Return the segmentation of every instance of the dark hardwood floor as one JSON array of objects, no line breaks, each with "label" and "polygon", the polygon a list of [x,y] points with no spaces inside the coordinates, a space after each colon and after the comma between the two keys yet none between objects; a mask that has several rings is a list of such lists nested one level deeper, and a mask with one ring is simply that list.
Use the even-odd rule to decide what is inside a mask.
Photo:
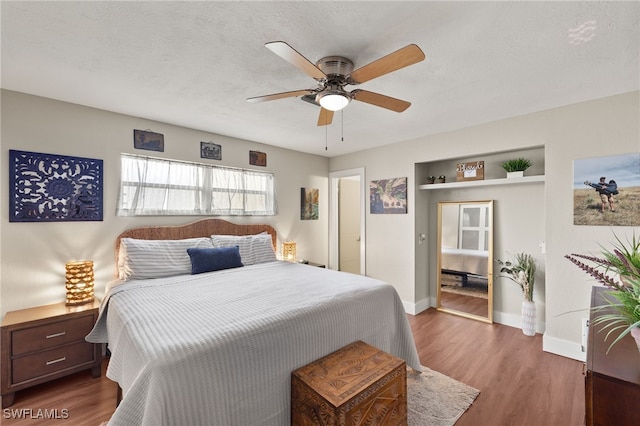
[{"label": "dark hardwood floor", "polygon": [[451,293],[443,291],[441,294],[441,306],[453,310],[464,312],[486,318],[488,317],[488,299],[485,298],[475,297],[459,294]]},{"label": "dark hardwood floor", "polygon": [[534,426],[571,426],[584,425],[584,388],[583,363],[542,351],[542,335],[538,334],[532,337],[525,336],[520,329],[497,324],[489,324],[439,312],[432,308],[415,316],[408,315],[422,364],[480,390],[480,394],[468,411],[457,421],[456,426]]},{"label": "dark hardwood floor", "polygon": [[[583,363],[555,355],[542,352],[542,336],[527,337],[518,329],[496,324],[487,324],[430,309],[416,316],[408,315],[422,364],[474,387],[481,391],[473,406],[457,421],[456,426],[539,426],[571,426],[584,424],[584,388]],[[116,385],[104,375],[108,361],[104,361],[102,378],[93,379],[88,371],[18,392],[11,410],[35,416],[39,410],[56,410],[62,419],[11,419],[8,411],[4,410],[0,419],[2,425],[34,425],[97,426],[108,419],[115,408]]]}]

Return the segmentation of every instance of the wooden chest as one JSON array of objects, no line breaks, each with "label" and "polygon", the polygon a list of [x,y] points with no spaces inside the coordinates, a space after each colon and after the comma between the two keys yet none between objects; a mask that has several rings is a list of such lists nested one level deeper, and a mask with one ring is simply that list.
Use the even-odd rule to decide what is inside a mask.
[{"label": "wooden chest", "polygon": [[362,425],[407,425],[407,389],[405,361],[382,351],[361,341],[357,341],[293,372],[291,382],[291,425],[298,425],[348,426]]}]

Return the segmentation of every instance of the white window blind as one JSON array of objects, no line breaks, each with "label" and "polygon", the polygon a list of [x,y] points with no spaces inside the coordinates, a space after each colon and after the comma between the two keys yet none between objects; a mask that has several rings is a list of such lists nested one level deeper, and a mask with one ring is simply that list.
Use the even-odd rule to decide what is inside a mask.
[{"label": "white window blind", "polygon": [[121,154],[121,176],[117,210],[117,216],[163,215],[274,215],[276,211],[275,189],[273,173],[172,160],[126,154]]}]

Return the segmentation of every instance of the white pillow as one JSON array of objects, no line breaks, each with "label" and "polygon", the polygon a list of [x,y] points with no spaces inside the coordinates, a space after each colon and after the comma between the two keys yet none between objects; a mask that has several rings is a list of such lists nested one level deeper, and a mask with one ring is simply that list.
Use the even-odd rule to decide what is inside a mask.
[{"label": "white pillow", "polygon": [[255,263],[261,263],[275,261],[277,260],[276,255],[273,248],[272,237],[266,233],[254,235],[252,241],[252,249]]},{"label": "white pillow", "polygon": [[191,273],[191,261],[187,252],[187,248],[212,248],[213,244],[210,238],[203,237],[178,240],[147,240],[128,238],[121,239],[118,261],[119,278],[123,280],[158,278]]},{"label": "white pillow", "polygon": [[273,250],[271,235],[265,233],[260,234],[236,236],[237,235],[212,235],[211,240],[214,247],[221,247],[238,246],[242,262],[244,266],[276,260],[276,256]]}]

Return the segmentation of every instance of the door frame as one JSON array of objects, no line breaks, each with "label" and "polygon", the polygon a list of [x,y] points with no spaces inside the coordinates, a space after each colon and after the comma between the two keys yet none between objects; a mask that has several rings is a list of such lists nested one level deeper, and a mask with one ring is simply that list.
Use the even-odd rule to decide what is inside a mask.
[{"label": "door frame", "polygon": [[358,176],[360,180],[360,275],[366,275],[366,237],[365,229],[366,190],[365,167],[329,172],[329,203],[330,207],[329,218],[329,258],[328,267],[337,271],[339,264],[339,203],[338,198],[339,194],[338,182],[342,178]]}]

